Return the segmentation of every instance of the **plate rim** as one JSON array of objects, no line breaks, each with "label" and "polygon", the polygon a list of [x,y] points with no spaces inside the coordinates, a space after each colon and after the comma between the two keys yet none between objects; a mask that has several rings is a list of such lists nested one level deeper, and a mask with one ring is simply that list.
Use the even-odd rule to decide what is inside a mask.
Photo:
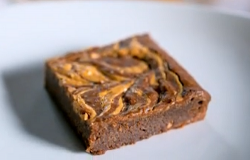
[{"label": "plate rim", "polygon": [[34,1],[19,3],[11,4],[4,7],[0,10],[0,20],[3,15],[4,17],[4,12],[7,12],[14,9],[21,7],[37,7],[41,5],[63,5],[70,4],[70,5],[82,3],[80,4],[94,4],[103,3],[104,5],[108,4],[110,5],[111,4],[120,5],[124,3],[131,3],[143,5],[147,5],[151,4],[156,5],[163,5],[167,6],[178,7],[182,9],[183,10],[193,10],[196,12],[202,12],[208,14],[214,14],[228,16],[233,17],[231,16],[236,16],[237,18],[241,18],[245,19],[250,20],[250,12],[234,9],[232,9],[224,7],[214,6],[202,4],[198,4],[182,2],[175,2],[169,1],[171,2],[159,1],[130,1],[132,0],[124,1],[117,1],[113,0],[109,1],[105,1],[105,2],[100,0],[92,1],[87,1],[77,0],[71,1],[64,0],[60,1]]}]

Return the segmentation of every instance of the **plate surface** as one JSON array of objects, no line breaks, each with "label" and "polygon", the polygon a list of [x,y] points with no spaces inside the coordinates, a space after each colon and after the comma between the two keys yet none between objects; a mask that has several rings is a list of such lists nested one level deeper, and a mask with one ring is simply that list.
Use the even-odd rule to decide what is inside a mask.
[{"label": "plate surface", "polygon": [[[54,3],[35,3],[13,6],[0,12],[0,53],[1,57],[0,68],[0,140],[0,159],[51,160],[55,159],[66,160],[71,159],[92,160],[125,160],[129,159],[134,160],[141,159],[150,160],[154,159],[161,160],[246,160],[250,158],[249,150],[250,146],[249,134],[250,130],[250,90],[249,86],[250,78],[250,16],[212,10],[199,6],[190,6],[162,3],[140,2],[68,2]],[[49,99],[43,87],[43,64],[45,59],[71,51],[80,49],[94,45],[103,45],[134,34],[147,32],[183,66],[191,73],[201,85],[211,93],[212,99],[205,120],[185,127],[181,129],[171,131],[120,149],[109,151],[104,155],[94,157],[82,151],[83,147],[71,129]]]}]

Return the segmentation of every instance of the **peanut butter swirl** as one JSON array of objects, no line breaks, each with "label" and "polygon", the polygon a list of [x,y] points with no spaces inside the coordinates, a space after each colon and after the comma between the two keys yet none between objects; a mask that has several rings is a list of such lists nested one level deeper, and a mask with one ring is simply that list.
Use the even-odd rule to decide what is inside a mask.
[{"label": "peanut butter swirl", "polygon": [[136,37],[118,42],[113,45],[99,48],[93,48],[77,53],[68,54],[67,56],[58,58],[50,63],[51,67],[55,72],[60,84],[68,89],[69,95],[73,100],[73,105],[75,112],[80,113],[81,118],[84,120],[94,120],[98,118],[135,113],[139,113],[141,114],[149,112],[160,103],[164,103],[173,99],[177,102],[182,101],[183,85],[179,78],[178,74],[171,70],[168,63],[159,53],[148,46],[144,46]]}]

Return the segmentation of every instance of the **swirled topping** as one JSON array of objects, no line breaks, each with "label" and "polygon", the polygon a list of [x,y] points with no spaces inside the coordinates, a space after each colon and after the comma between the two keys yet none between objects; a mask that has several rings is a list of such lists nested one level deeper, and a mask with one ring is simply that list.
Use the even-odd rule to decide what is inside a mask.
[{"label": "swirled topping", "polygon": [[171,70],[167,61],[161,54],[147,46],[144,46],[136,37],[130,39],[124,40],[108,46],[99,48],[97,47],[82,51],[83,52],[69,54],[63,57],[51,61],[51,67],[59,80],[60,85],[68,88],[69,96],[73,99],[72,101],[75,112],[78,113],[83,120],[90,121],[100,118],[119,115],[122,116],[130,114],[143,114],[151,111],[160,104],[166,104],[170,101],[178,102],[182,101],[183,85],[179,78],[178,74]]}]

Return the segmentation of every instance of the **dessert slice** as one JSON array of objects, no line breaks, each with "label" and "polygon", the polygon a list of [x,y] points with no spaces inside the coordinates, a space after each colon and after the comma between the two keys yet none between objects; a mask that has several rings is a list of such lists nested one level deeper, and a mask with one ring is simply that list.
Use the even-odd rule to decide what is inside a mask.
[{"label": "dessert slice", "polygon": [[107,150],[118,148],[125,145],[132,144],[138,141],[174,128],[177,128],[195,121],[202,120],[205,116],[208,104],[210,100],[210,95],[170,56],[164,51],[151,39],[149,35],[138,35],[104,47],[96,47],[82,51],[71,53],[61,57],[51,59],[46,62],[46,89],[57,105],[64,113],[83,141],[87,152],[94,154],[103,154]]}]

